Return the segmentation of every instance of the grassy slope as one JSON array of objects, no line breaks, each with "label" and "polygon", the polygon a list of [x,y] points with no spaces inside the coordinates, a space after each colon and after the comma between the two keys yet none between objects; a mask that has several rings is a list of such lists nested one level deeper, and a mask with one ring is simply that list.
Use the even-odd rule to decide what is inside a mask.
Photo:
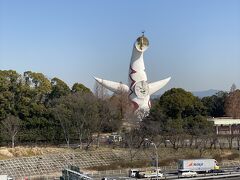
[{"label": "grassy slope", "polygon": [[[20,157],[26,157],[42,155],[50,154],[63,153],[74,152],[83,151],[79,149],[72,149],[52,147],[17,147],[13,149],[11,148],[1,147],[0,150],[0,158],[1,160],[6,159],[10,159]],[[175,150],[171,148],[159,148],[159,165],[162,166],[176,165],[177,160],[179,159],[183,159],[200,158],[200,154],[198,150],[194,149],[187,148],[183,148],[176,150]],[[233,160],[240,160],[239,153],[238,151],[234,150],[218,150],[220,149],[214,150],[210,150],[210,149],[203,152],[202,157],[205,158],[214,158],[220,162],[222,161]],[[134,162],[118,162],[114,163],[108,167],[102,167],[99,169],[99,167],[93,167],[93,169],[100,170],[113,169],[121,168],[125,167],[144,166],[148,165],[152,160],[142,160],[144,161]],[[127,151],[129,150],[125,149],[100,148],[100,150]],[[154,149],[149,149],[150,153],[152,153],[154,158]],[[96,149],[92,149],[90,150],[94,150]]]}]

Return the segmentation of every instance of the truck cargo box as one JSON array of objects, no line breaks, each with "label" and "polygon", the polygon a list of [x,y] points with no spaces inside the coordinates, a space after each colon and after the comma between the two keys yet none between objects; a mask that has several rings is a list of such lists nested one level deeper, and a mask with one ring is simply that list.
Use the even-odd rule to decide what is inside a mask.
[{"label": "truck cargo box", "polygon": [[181,171],[188,171],[203,172],[207,172],[214,169],[219,169],[219,167],[216,160],[214,159],[183,159],[178,161],[178,170]]}]

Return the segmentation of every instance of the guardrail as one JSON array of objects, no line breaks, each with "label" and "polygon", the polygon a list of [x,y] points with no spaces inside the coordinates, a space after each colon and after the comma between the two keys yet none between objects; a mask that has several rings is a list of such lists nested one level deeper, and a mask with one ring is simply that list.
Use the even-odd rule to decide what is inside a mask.
[{"label": "guardrail", "polygon": [[[87,175],[92,177],[95,178],[103,177],[120,176],[128,176],[129,174],[129,170],[130,168],[126,169],[112,170],[101,171],[98,171],[87,173]],[[160,166],[162,167],[158,167],[164,172],[175,172],[177,171],[177,167],[175,166]],[[236,169],[236,166],[227,166],[220,168],[230,173],[234,173],[234,169]],[[150,169],[148,168],[137,168],[140,170],[145,170]],[[236,174],[239,176],[240,176],[240,173]],[[150,168],[155,168],[156,167],[152,167]],[[233,174],[231,175],[235,176]],[[210,176],[212,176],[211,174]]]},{"label": "guardrail", "polygon": [[[230,174],[216,175],[218,176],[214,175],[213,176],[209,175],[210,176],[197,177],[192,178],[190,179],[195,180],[210,179],[225,179],[229,178],[240,177],[240,173],[233,173],[235,174]],[[189,180],[189,178],[181,178],[181,180]]]},{"label": "guardrail", "polygon": [[88,176],[96,178],[99,177],[114,176],[112,175],[117,176],[117,175],[122,176],[128,176],[129,169],[118,169],[120,170],[115,170],[99,171],[87,173]]}]

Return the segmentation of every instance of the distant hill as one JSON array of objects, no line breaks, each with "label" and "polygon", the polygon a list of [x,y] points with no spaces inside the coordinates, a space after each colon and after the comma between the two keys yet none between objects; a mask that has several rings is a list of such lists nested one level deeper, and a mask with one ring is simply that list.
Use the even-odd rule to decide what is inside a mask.
[{"label": "distant hill", "polygon": [[[215,94],[221,90],[208,89],[210,90],[200,91],[191,91],[191,92],[193,95],[198,97],[201,98],[214,95]],[[152,99],[159,99],[162,94],[154,94],[156,95],[152,95],[151,98]]]},{"label": "distant hill", "polygon": [[215,94],[221,90],[217,90],[211,89],[210,90],[200,91],[192,91],[193,95],[199,97],[200,98],[208,96],[211,96]]}]

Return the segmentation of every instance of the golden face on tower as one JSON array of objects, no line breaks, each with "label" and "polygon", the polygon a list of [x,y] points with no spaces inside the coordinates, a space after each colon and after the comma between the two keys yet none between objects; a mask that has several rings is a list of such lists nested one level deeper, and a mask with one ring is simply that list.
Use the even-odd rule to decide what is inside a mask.
[{"label": "golden face on tower", "polygon": [[148,40],[145,36],[143,36],[139,37],[136,41],[135,46],[136,47],[138,51],[142,52],[146,50],[147,49],[149,45],[149,41]]}]

